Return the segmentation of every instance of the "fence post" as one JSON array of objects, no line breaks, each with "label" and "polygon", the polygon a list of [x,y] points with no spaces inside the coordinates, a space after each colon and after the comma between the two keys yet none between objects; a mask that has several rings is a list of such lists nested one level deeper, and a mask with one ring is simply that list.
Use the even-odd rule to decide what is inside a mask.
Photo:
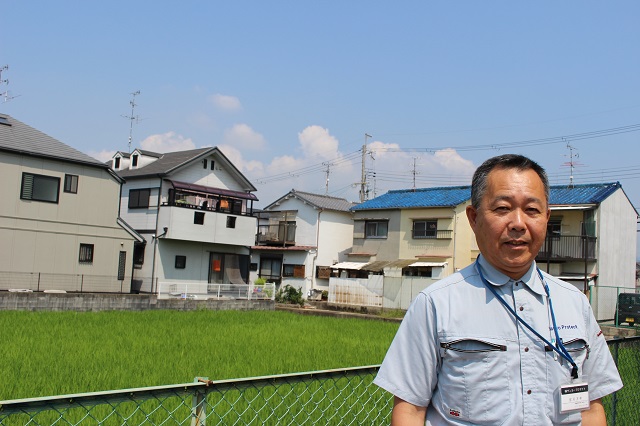
[{"label": "fence post", "polygon": [[83,284],[84,274],[81,275],[81,280],[80,293],[84,292],[83,291]]},{"label": "fence post", "polygon": [[[206,390],[198,389],[194,389],[194,394],[192,400],[192,405],[191,426],[206,426],[206,398],[207,394]],[[197,376],[194,380],[195,384],[203,380],[207,381],[209,378],[197,378]]]},{"label": "fence post", "polygon": [[40,290],[40,279],[41,273],[38,273],[37,291],[39,292]]},{"label": "fence post", "polygon": [[[614,392],[612,396],[611,416],[612,422],[611,424],[616,425],[617,409],[617,392]],[[615,341],[613,345],[613,349],[612,353],[615,365],[618,366],[618,362],[619,342]]]}]

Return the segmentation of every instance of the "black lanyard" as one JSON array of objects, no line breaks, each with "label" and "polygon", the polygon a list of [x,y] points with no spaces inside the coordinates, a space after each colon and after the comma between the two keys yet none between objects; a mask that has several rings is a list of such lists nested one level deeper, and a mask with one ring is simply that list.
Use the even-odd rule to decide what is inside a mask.
[{"label": "black lanyard", "polygon": [[549,288],[544,279],[539,269],[537,271],[545,290],[549,304],[549,308],[552,320],[556,341],[556,346],[550,342],[533,328],[517,314],[517,312],[501,297],[490,283],[486,280],[482,272],[478,260],[476,260],[476,268],[483,283],[503,305],[516,319],[518,321],[551,348],[570,363],[572,367],[571,375],[573,379],[578,379],[578,368],[575,362],[563,344],[563,343],[559,336],[551,300]]}]

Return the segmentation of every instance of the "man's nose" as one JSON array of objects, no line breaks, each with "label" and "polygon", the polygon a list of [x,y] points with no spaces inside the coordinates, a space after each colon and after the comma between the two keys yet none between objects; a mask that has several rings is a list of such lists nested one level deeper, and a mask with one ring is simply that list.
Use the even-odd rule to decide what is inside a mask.
[{"label": "man's nose", "polygon": [[510,219],[510,223],[509,225],[510,229],[519,231],[525,229],[524,213],[521,209],[516,209],[511,212]]}]

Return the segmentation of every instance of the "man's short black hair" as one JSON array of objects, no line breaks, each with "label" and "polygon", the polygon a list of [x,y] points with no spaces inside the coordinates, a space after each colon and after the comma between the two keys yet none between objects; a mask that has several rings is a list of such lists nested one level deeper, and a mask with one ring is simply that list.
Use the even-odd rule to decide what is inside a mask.
[{"label": "man's short black hair", "polygon": [[476,170],[473,177],[471,191],[471,200],[473,207],[478,208],[485,193],[487,188],[487,181],[489,173],[495,169],[516,169],[521,171],[532,170],[536,172],[540,178],[544,187],[547,204],[549,200],[549,183],[547,175],[544,169],[539,164],[524,156],[516,154],[506,154],[493,157],[487,160],[480,166]]}]

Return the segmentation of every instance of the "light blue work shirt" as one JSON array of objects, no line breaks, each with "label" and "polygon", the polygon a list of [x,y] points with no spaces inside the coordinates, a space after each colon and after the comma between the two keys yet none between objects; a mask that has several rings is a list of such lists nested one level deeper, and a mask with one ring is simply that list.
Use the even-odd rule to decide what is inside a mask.
[{"label": "light blue work shirt", "polygon": [[[482,282],[474,263],[466,268],[428,287],[417,296],[408,311],[388,351],[374,383],[409,403],[427,408],[427,425],[542,425],[559,424],[580,425],[581,412],[559,413],[558,386],[571,383],[571,365],[515,319]],[[590,400],[598,399],[621,388],[622,383],[603,335],[594,317],[587,298],[574,286],[542,273],[549,289],[559,335],[579,368],[579,378],[588,382]],[[526,274],[517,282],[497,271],[480,255],[479,262],[485,278],[524,321],[550,342],[554,342],[554,334],[547,297],[534,263]]]}]

